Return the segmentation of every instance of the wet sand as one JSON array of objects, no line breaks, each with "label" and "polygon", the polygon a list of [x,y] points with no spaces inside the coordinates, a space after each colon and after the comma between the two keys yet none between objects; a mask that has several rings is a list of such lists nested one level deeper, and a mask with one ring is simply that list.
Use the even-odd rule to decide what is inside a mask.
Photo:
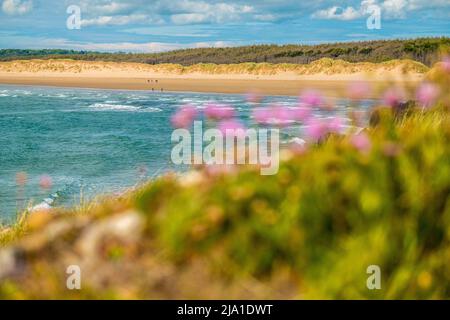
[{"label": "wet sand", "polygon": [[[219,78],[208,78],[202,79],[197,76],[194,78],[163,78],[159,77],[157,83],[155,78],[115,77],[69,76],[26,76],[14,74],[3,74],[0,74],[0,84],[27,85],[64,87],[91,88],[135,90],[143,90],[151,92],[171,91],[178,92],[232,93],[239,94],[251,92],[255,92],[266,95],[297,95],[305,89],[317,89],[330,96],[339,96],[343,95],[348,84],[348,79],[336,80],[317,79],[285,80],[261,79]],[[375,86],[383,85],[383,81],[373,81]],[[408,85],[415,86],[416,81],[410,81]]]}]

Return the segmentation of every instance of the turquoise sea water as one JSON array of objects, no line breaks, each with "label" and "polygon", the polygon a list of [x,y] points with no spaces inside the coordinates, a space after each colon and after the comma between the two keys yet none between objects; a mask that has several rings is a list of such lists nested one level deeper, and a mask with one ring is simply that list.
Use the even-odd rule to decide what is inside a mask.
[{"label": "turquoise sea water", "polygon": [[[9,223],[15,216],[17,211],[29,206],[39,204],[45,200],[53,205],[64,206],[78,203],[81,197],[87,199],[97,194],[119,192],[144,180],[154,177],[170,170],[184,170],[171,164],[170,155],[172,146],[170,138],[172,131],[169,118],[181,104],[192,103],[200,107],[205,103],[213,101],[235,105],[243,121],[251,121],[249,112],[251,105],[247,103],[244,96],[237,95],[187,93],[156,93],[141,91],[104,90],[0,85],[0,222]],[[284,97],[266,97],[265,102],[276,102],[287,105],[295,105],[298,97]],[[44,175],[49,175],[53,182],[51,190],[42,190],[39,186],[39,178]],[[26,172],[28,178],[26,186],[22,188],[16,184],[16,172]],[[286,128],[284,135],[285,142],[300,133],[297,127]],[[341,102],[335,112],[345,114],[345,102]],[[331,116],[317,111],[316,116]]]}]

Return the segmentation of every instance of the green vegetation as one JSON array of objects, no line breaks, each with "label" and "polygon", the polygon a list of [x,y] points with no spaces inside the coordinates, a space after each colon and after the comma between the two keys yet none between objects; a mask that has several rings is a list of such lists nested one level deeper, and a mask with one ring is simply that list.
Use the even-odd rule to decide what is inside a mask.
[{"label": "green vegetation", "polygon": [[[72,212],[35,213],[29,217],[24,226],[27,236],[0,252],[0,298],[328,298],[426,298],[449,299],[450,292],[450,116],[448,105],[442,103],[431,109],[394,116],[390,108],[379,109],[377,125],[367,130],[372,146],[369,153],[358,151],[350,142],[350,137],[331,137],[326,141],[303,152],[286,151],[283,155],[279,173],[273,176],[261,176],[256,168],[242,168],[235,173],[219,174],[199,169],[183,176],[167,175],[115,199],[107,199]],[[66,269],[71,263],[82,267],[82,291],[66,290]],[[382,273],[382,290],[368,290],[366,286],[366,268],[370,265],[379,265]],[[0,245],[5,246],[8,241],[0,233]]]},{"label": "green vegetation", "polygon": [[450,38],[444,37],[440,38],[420,38],[412,40],[388,40],[310,45],[259,45],[224,48],[205,48],[178,50],[169,52],[149,54],[127,53],[105,53],[54,49],[40,50],[18,50],[12,49],[0,50],[0,61],[6,61],[20,59],[47,59],[68,58],[78,60],[128,62],[135,62],[151,64],[172,63],[186,66],[200,63],[233,64],[248,62],[261,63],[282,63],[305,64],[323,58],[337,58],[350,62],[381,62],[393,59],[412,59],[429,66],[437,61],[439,50],[450,47]]}]

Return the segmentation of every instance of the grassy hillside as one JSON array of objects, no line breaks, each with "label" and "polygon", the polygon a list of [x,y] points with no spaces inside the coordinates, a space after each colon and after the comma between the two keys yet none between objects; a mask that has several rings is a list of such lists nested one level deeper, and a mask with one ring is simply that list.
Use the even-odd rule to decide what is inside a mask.
[{"label": "grassy hillside", "polygon": [[259,63],[281,63],[304,64],[324,58],[340,59],[350,62],[381,62],[396,59],[412,59],[429,66],[438,60],[438,53],[441,48],[447,49],[450,45],[450,38],[421,38],[410,40],[387,40],[360,42],[334,43],[330,44],[310,45],[259,45],[225,48],[204,48],[180,50],[168,52],[151,54],[104,53],[83,51],[61,50],[20,50],[10,49],[0,50],[0,61],[37,58],[42,59],[68,58],[77,60],[100,61],[135,62],[151,64],[171,63],[186,66],[202,63],[231,64],[248,62]]},{"label": "grassy hillside", "polygon": [[72,73],[95,72],[99,74],[103,71],[110,72],[141,72],[144,74],[151,73],[190,74],[196,73],[207,74],[237,74],[270,75],[289,73],[297,75],[310,75],[323,73],[331,75],[340,74],[366,73],[398,71],[402,74],[411,73],[425,73],[430,69],[421,63],[410,60],[394,60],[378,63],[362,62],[352,63],[338,59],[323,58],[307,64],[274,64],[268,63],[208,64],[202,63],[188,66],[184,66],[179,64],[166,64],[151,65],[139,63],[126,63],[91,61],[81,61],[64,59],[32,60],[19,60],[0,62],[0,72],[65,72]]},{"label": "grassy hillside", "polygon": [[[349,137],[331,137],[325,142],[302,152],[288,151],[283,153],[279,174],[272,176],[261,176],[256,168],[243,168],[233,173],[213,173],[205,168],[190,172],[182,177],[167,175],[115,199],[106,199],[68,212],[57,209],[53,212],[35,213],[0,234],[0,298],[314,298],[450,298],[450,179],[450,116],[448,105],[441,104],[429,110],[412,112],[399,118],[388,107],[378,111],[378,124],[367,131],[372,145],[370,152],[362,152],[354,148]],[[82,291],[66,290],[66,268],[70,265],[80,265],[82,272]],[[369,265],[379,265],[382,273],[382,290],[368,290],[366,269]]]}]

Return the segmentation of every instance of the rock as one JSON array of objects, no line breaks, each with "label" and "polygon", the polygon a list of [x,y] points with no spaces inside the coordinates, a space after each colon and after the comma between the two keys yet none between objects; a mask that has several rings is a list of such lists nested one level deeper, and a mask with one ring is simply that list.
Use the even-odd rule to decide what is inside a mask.
[{"label": "rock", "polygon": [[113,216],[97,222],[87,227],[82,233],[75,245],[78,252],[86,259],[93,260],[98,256],[103,240],[108,239],[112,239],[125,245],[129,245],[135,243],[140,239],[144,225],[144,218],[138,212],[132,211],[127,211],[127,212]]},{"label": "rock", "polygon": [[36,231],[30,235],[24,238],[20,243],[25,252],[34,252],[39,251],[47,247],[56,241],[61,241],[60,239],[65,235],[69,233],[80,228],[87,222],[82,219],[63,219],[50,223],[42,229]]},{"label": "rock", "polygon": [[13,247],[8,247],[0,250],[0,280],[5,278],[10,277],[20,272],[21,268],[20,256],[20,252],[17,248]]}]

